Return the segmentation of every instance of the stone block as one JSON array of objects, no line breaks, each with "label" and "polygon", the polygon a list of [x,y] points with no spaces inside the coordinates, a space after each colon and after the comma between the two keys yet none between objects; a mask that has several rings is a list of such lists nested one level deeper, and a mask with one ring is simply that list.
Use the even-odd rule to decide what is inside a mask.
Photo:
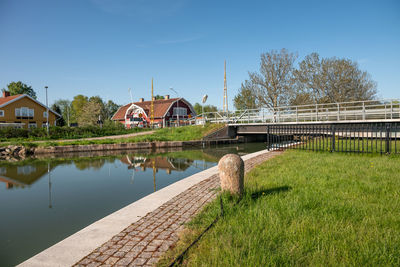
[{"label": "stone block", "polygon": [[232,194],[238,195],[242,195],[244,188],[244,163],[240,156],[233,154],[228,154],[221,158],[218,164],[219,173],[221,186],[221,191],[228,191]]}]

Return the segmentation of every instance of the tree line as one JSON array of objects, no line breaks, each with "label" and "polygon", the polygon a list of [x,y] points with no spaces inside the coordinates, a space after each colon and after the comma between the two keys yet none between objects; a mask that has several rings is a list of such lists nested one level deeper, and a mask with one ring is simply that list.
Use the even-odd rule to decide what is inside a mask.
[{"label": "tree line", "polygon": [[[61,126],[75,124],[82,126],[97,125],[99,119],[106,124],[111,122],[111,118],[120,106],[111,100],[105,101],[99,96],[93,96],[89,97],[81,94],[75,96],[72,101],[65,99],[59,99],[52,104],[50,108],[61,115],[62,117],[57,119],[57,125]],[[35,90],[30,86],[19,81],[17,82],[12,82],[7,85],[7,89],[10,93],[10,95],[26,94],[35,99],[37,98]],[[6,89],[1,89],[5,91]]]},{"label": "tree line", "polygon": [[377,85],[366,71],[360,70],[358,64],[350,59],[333,57],[331,58],[322,58],[319,54],[315,53],[308,55],[295,66],[297,55],[285,49],[279,51],[273,50],[269,52],[261,54],[259,72],[248,72],[249,78],[242,83],[238,93],[234,99],[234,105],[236,109],[249,109],[263,107],[273,109],[279,106],[315,104],[331,103],[364,100],[370,100],[376,98],[377,90]]},{"label": "tree line", "polygon": [[80,126],[97,125],[99,121],[106,124],[111,122],[111,118],[120,106],[111,100],[105,101],[99,96],[92,96],[90,97],[81,94],[74,96],[72,101],[65,99],[60,99],[54,102],[54,103],[51,107],[54,111],[62,115],[62,121],[57,125],[66,125],[77,124]]}]

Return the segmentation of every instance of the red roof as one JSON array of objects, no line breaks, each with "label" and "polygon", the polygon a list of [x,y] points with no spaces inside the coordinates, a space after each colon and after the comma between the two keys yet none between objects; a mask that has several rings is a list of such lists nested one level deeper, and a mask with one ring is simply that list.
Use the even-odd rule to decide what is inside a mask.
[{"label": "red roof", "polygon": [[0,97],[0,106],[10,101],[15,99],[16,98],[20,97],[23,94],[20,94],[11,96],[4,97]]},{"label": "red roof", "polygon": [[[164,99],[154,100],[154,117],[157,118],[162,118],[167,111],[171,104],[179,99],[184,100],[181,98],[172,98],[170,99]],[[116,112],[112,118],[112,120],[123,120],[126,118],[124,118],[126,111],[131,105],[132,103],[131,103],[124,106],[123,106]],[[142,102],[135,102],[132,104],[134,104],[140,107],[145,111],[147,116],[149,116],[149,114],[151,107],[151,101],[144,101]]]}]

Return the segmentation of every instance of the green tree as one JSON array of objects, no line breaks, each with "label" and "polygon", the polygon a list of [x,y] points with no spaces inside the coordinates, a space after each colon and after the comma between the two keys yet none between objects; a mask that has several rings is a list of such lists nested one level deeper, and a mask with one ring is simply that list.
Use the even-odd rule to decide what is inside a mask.
[{"label": "green tree", "polygon": [[8,90],[10,93],[10,95],[26,94],[30,96],[35,99],[37,98],[36,93],[31,86],[29,86],[25,84],[20,81],[16,82],[11,82],[11,83],[7,85]]},{"label": "green tree", "polygon": [[57,126],[65,126],[65,121],[62,115],[62,111],[59,105],[58,105],[54,103],[51,107],[51,109],[61,115],[61,117],[57,117],[56,124],[57,122]]},{"label": "green tree", "polygon": [[80,114],[78,118],[78,124],[81,126],[93,125],[97,125],[97,123],[99,119],[99,117],[103,120],[105,119],[101,117],[102,115],[103,109],[102,102],[98,101],[98,97],[92,97],[83,107]]},{"label": "green tree", "polygon": [[83,95],[78,95],[74,97],[71,103],[73,113],[76,120],[79,124],[79,119],[83,111],[83,109],[88,102],[88,97]]},{"label": "green tree", "polygon": [[100,114],[99,114],[102,121],[106,120],[108,117],[108,116],[105,103],[104,102],[100,96],[93,96],[89,98],[89,102],[93,102],[97,103],[100,107]]},{"label": "green tree", "polygon": [[238,93],[234,98],[234,105],[237,110],[252,109],[259,107],[255,89],[254,89],[252,84],[249,80],[245,80],[245,82],[241,84],[241,87]]},{"label": "green tree", "polygon": [[107,100],[109,101],[105,104],[106,116],[107,119],[111,119],[112,116],[116,113],[120,106],[121,105],[118,105],[111,100]]},{"label": "green tree", "polygon": [[158,95],[158,94],[154,96],[155,100],[165,99],[164,98],[164,96]]},{"label": "green tree", "polygon": [[[204,113],[211,112],[217,112],[218,110],[219,109],[215,106],[211,105],[204,105]],[[193,107],[197,115],[198,115],[202,114],[203,110],[202,109],[202,105],[198,103],[195,103],[195,105]]]},{"label": "green tree", "polygon": [[197,115],[198,115],[202,113],[202,108],[201,104],[197,103],[195,103],[193,107]]},{"label": "green tree", "polygon": [[57,105],[60,109],[61,111],[60,115],[61,114],[67,126],[68,125],[71,123],[77,122],[72,110],[71,101],[66,99],[60,99],[56,101],[55,101],[53,105]]}]

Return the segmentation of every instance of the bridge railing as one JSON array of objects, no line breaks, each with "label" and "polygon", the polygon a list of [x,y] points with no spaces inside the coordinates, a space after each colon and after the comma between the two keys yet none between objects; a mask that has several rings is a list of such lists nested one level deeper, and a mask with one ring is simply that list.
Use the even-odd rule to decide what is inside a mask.
[{"label": "bridge railing", "polygon": [[268,149],[298,149],[316,151],[345,152],[350,153],[369,153],[392,154],[400,154],[400,122],[362,122],[360,123],[345,123],[339,124],[335,123],[317,124],[277,124],[265,125],[264,137]]},{"label": "bridge railing", "polygon": [[372,120],[380,120],[387,121],[400,119],[400,100],[393,99],[387,100],[377,100],[359,101],[335,103],[289,106],[285,106],[273,108],[260,108],[254,109],[238,110],[227,112],[209,112],[196,116],[195,121],[217,123],[288,123],[317,122],[365,121]]}]

